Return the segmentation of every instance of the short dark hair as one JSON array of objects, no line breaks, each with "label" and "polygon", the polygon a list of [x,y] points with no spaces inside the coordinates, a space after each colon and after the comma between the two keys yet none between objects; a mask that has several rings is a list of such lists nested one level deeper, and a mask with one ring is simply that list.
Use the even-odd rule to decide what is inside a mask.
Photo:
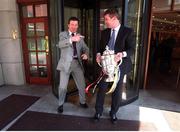
[{"label": "short dark hair", "polygon": [[70,22],[71,21],[78,21],[79,24],[79,19],[76,17],[70,17],[68,21],[68,25]]},{"label": "short dark hair", "polygon": [[110,17],[111,18],[115,16],[116,16],[119,21],[120,19],[120,14],[119,14],[117,9],[113,8],[109,9],[108,9],[104,12],[104,16],[108,14]]}]

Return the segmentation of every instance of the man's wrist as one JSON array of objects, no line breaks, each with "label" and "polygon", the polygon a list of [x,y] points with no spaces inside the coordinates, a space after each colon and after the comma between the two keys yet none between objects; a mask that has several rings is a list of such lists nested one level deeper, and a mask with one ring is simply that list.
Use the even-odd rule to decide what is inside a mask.
[{"label": "man's wrist", "polygon": [[97,53],[96,56],[101,56],[101,53]]}]

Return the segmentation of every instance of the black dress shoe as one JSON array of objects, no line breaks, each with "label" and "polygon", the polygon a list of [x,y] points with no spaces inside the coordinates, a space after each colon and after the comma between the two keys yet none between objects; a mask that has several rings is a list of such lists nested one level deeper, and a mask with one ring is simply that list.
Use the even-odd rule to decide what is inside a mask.
[{"label": "black dress shoe", "polygon": [[93,118],[95,122],[98,122],[100,120],[101,114],[97,113],[96,113]]},{"label": "black dress shoe", "polygon": [[83,108],[88,108],[88,105],[86,103],[82,104],[80,102],[80,106]]},{"label": "black dress shoe", "polygon": [[112,124],[116,124],[118,119],[117,120],[116,114],[112,114],[110,115]]},{"label": "black dress shoe", "polygon": [[62,113],[63,111],[63,105],[62,105],[58,107],[58,110],[57,108],[58,113]]}]

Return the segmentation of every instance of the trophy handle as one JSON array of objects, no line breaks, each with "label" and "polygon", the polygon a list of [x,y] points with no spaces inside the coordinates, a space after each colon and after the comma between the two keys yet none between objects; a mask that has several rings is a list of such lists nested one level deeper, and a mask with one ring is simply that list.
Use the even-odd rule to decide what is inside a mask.
[{"label": "trophy handle", "polygon": [[101,67],[103,66],[99,63],[97,64]]},{"label": "trophy handle", "polygon": [[122,58],[121,58],[118,65],[117,64],[118,68],[122,63]]}]

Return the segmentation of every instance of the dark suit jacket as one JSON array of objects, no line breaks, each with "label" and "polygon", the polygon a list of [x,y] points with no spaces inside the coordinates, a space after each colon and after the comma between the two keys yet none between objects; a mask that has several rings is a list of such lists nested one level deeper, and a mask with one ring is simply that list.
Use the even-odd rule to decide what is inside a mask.
[{"label": "dark suit jacket", "polygon": [[[134,33],[132,29],[124,26],[122,24],[121,26],[118,33],[115,44],[115,49],[114,47],[115,53],[126,51],[127,55],[127,56],[123,58],[123,61],[121,65],[120,66],[120,70],[125,74],[126,74],[131,71],[132,67],[132,62],[130,56],[134,53],[135,41],[134,37]],[[101,32],[101,36],[100,45],[98,51],[99,52],[102,54],[105,49],[105,48],[109,41],[111,32],[111,29],[106,29]]]}]

